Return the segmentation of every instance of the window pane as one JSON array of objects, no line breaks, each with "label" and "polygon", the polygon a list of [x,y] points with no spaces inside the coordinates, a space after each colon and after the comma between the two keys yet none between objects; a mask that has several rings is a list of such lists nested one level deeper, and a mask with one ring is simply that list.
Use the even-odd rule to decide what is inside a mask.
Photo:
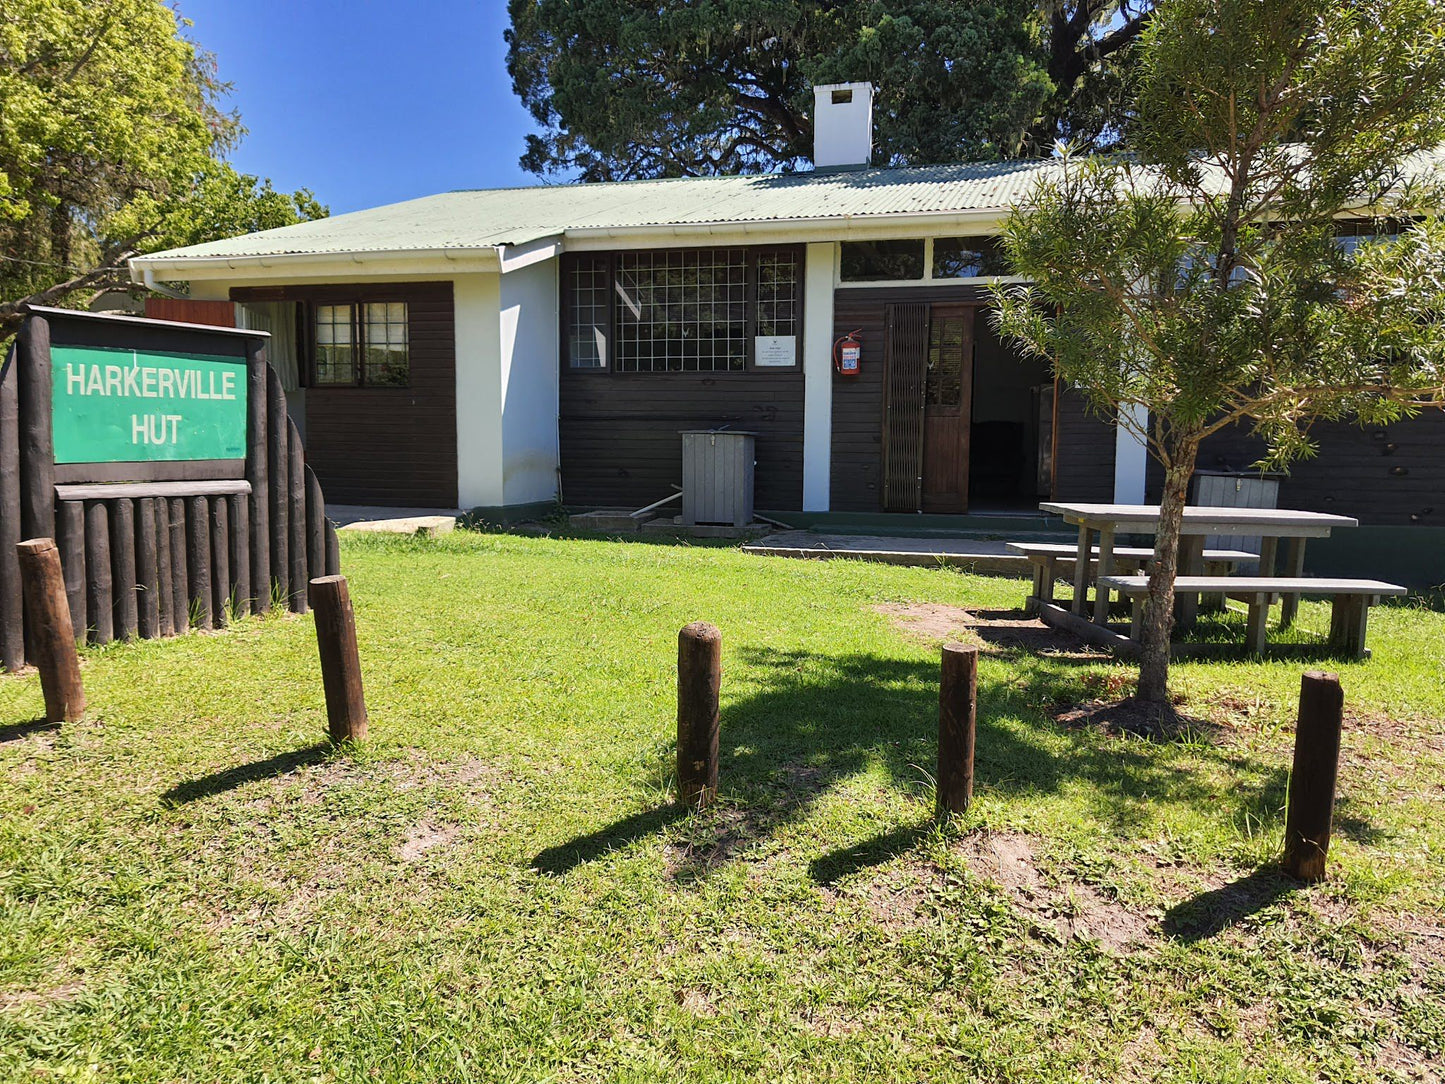
[{"label": "window pane", "polygon": [[353,308],[349,305],[317,305],[315,320],[316,341],[315,358],[315,384],[355,384],[357,379],[355,346],[353,340]]},{"label": "window pane", "polygon": [[796,336],[797,294],[797,260],[795,252],[762,252],[757,256],[756,331],[757,336]]},{"label": "window pane", "polygon": [[406,387],[409,383],[409,339],[406,302],[386,302],[364,304],[365,340],[365,362],[364,383],[369,386],[390,387]]},{"label": "window pane", "polygon": [[584,369],[605,369],[608,363],[606,337],[607,308],[609,301],[607,286],[607,262],[605,257],[579,257],[571,264],[563,287],[567,302],[567,359],[570,367]]},{"label": "window pane", "polygon": [[742,370],[746,356],[746,292],[747,258],[743,251],[727,249],[618,253],[613,301],[618,367],[629,372]]},{"label": "window pane", "polygon": [[842,247],[841,278],[846,281],[920,280],[924,277],[924,241],[920,240],[894,240],[859,242],[843,242]]},{"label": "window pane", "polygon": [[962,398],[962,377],[965,365],[973,359],[964,357],[965,331],[965,318],[960,316],[935,317],[931,320],[925,396],[928,405],[958,406]]},{"label": "window pane", "polygon": [[934,241],[932,274],[934,278],[965,278],[1008,275],[1009,271],[1006,256],[997,238],[984,236],[956,238],[939,238]]}]

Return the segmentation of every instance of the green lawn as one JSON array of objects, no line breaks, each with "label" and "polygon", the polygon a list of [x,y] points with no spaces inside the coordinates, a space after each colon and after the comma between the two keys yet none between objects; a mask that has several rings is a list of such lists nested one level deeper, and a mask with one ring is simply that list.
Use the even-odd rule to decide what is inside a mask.
[{"label": "green lawn", "polygon": [[[1060,708],[1125,691],[1131,668],[1080,652],[1043,654],[992,642],[982,662],[975,809],[943,833],[931,826],[938,642],[904,632],[877,606],[928,602],[989,611],[1018,605],[1023,582],[847,562],[785,562],[714,548],[458,533],[440,540],[362,539],[344,542],[371,710],[371,743],[353,754],[329,753],[310,618],[252,619],[227,632],[85,652],[89,718],[56,730],[25,725],[42,712],[35,676],[0,678],[0,1078],[7,1080],[1145,1080],[1435,1080],[1445,1055],[1445,614],[1407,606],[1376,611],[1372,662],[1339,665],[1349,714],[1330,881],[1300,890],[1274,877],[1301,661],[1180,663],[1181,710],[1200,721],[1174,739],[1151,741],[1053,721]],[[670,805],[676,631],[697,618],[724,630],[721,800],[711,812],[682,817]],[[1306,629],[1327,628],[1326,607],[1305,604]]]}]

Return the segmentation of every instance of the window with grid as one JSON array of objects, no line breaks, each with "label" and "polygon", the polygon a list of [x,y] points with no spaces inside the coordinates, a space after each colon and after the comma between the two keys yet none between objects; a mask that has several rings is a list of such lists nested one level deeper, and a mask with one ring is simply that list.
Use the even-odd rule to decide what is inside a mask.
[{"label": "window with grid", "polygon": [[735,371],[744,369],[747,357],[747,257],[745,251],[733,249],[699,249],[617,254],[613,306],[617,368],[623,372]]},{"label": "window with grid", "polygon": [[573,264],[567,288],[567,354],[569,366],[578,369],[604,369],[608,366],[607,335],[609,294],[608,285],[608,259],[604,256],[581,257]]},{"label": "window with grid", "polygon": [[368,386],[389,387],[406,387],[409,382],[409,351],[407,306],[405,302],[368,302],[363,305],[365,371],[363,375],[363,383]]},{"label": "window with grid", "polygon": [[797,271],[797,254],[791,251],[761,253],[757,256],[756,335],[761,336],[791,336],[796,334],[798,276]]},{"label": "window with grid", "polygon": [[314,341],[312,383],[319,386],[408,387],[410,379],[408,305],[404,302],[389,301],[345,304],[317,304],[314,310]]},{"label": "window with grid", "polygon": [[315,312],[315,343],[313,383],[320,385],[350,385],[357,383],[357,370],[354,329],[354,311],[352,305],[317,305]]}]

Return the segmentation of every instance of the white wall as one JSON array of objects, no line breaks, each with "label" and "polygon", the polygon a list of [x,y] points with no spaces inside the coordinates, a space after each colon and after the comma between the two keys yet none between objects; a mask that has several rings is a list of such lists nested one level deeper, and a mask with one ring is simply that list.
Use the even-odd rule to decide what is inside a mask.
[{"label": "white wall", "polygon": [[804,302],[803,363],[805,383],[803,456],[803,511],[828,511],[830,506],[831,416],[833,373],[832,354],[834,322],[833,309],[838,246],[832,242],[807,244],[804,266]]},{"label": "white wall", "polygon": [[[1147,447],[1144,442],[1124,425],[1116,423],[1116,442],[1114,496],[1115,503],[1144,504],[1146,484],[1145,474],[1148,460]],[[1141,405],[1121,407],[1121,414],[1126,411],[1137,426],[1141,429],[1147,425],[1148,413]]]},{"label": "white wall", "polygon": [[458,498],[459,507],[496,506],[504,504],[503,453],[500,275],[493,273],[473,273],[454,277],[456,364]]},{"label": "white wall", "polygon": [[549,259],[500,276],[500,390],[502,429],[501,470],[502,502],[511,505],[553,500],[557,491],[559,362],[558,259]]}]

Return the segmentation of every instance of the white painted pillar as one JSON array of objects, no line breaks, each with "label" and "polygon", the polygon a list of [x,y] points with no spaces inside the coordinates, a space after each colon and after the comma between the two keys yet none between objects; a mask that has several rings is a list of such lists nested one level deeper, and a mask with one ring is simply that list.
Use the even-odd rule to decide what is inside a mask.
[{"label": "white painted pillar", "polygon": [[454,319],[455,323],[458,502],[462,509],[501,506],[504,502],[502,405],[503,401],[502,346],[499,275],[495,273],[459,274],[454,280]]},{"label": "white painted pillar", "polygon": [[807,244],[804,268],[803,366],[805,382],[803,450],[803,492],[802,507],[804,511],[828,511],[830,506],[831,448],[833,308],[837,244],[828,242]]},{"label": "white painted pillar", "polygon": [[[1143,504],[1145,499],[1148,452],[1145,442],[1129,428],[1116,422],[1116,443],[1114,489],[1114,503],[1133,504]],[[1134,404],[1120,408],[1121,415],[1127,412],[1130,418],[1141,431],[1147,426],[1148,412],[1142,405]]]}]

